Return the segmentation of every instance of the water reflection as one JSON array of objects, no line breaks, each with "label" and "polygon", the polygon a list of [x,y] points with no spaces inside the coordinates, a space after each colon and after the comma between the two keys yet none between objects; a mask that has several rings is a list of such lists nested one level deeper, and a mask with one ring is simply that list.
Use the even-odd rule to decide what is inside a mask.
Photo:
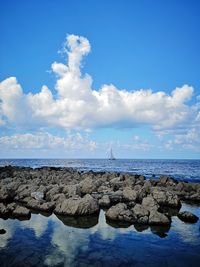
[{"label": "water reflection", "polygon": [[[196,266],[200,259],[200,240],[199,223],[193,224],[186,224],[178,219],[177,217],[173,217],[171,229],[168,227],[151,227],[138,225],[134,225],[123,227],[119,225],[111,224],[106,223],[104,211],[102,209],[99,216],[75,218],[52,215],[48,217],[40,214],[32,214],[30,221],[6,220],[0,219],[0,228],[6,229],[6,234],[0,236],[0,258],[1,266],[66,266],[134,266],[150,266],[171,265],[179,255],[179,263],[174,263],[174,266],[187,266],[190,261],[190,266]],[[189,210],[200,216],[199,208],[194,207],[184,204],[181,210]],[[180,256],[185,251],[184,258]]]}]

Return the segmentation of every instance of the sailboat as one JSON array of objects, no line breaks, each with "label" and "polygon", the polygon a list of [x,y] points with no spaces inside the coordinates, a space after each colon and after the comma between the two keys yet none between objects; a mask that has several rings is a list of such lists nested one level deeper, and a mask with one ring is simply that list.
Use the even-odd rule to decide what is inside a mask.
[{"label": "sailboat", "polygon": [[111,147],[108,159],[111,160],[116,160],[116,157],[115,159],[113,152]]}]

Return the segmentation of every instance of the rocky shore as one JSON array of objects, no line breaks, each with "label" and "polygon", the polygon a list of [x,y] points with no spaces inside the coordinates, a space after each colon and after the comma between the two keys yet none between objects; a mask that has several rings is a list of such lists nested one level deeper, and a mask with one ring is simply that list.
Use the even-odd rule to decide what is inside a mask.
[{"label": "rocky shore", "polygon": [[200,203],[200,183],[191,183],[181,182],[167,176],[161,176],[158,180],[152,179],[146,180],[144,176],[124,173],[93,172],[91,171],[86,173],[77,171],[70,168],[65,168],[45,167],[34,169],[26,167],[5,166],[0,168],[0,218],[13,218],[26,219],[30,218],[32,212],[38,211],[41,212],[55,213],[58,217],[74,218],[78,216],[92,216],[99,213],[100,208],[106,209],[106,220],[110,223],[124,223],[138,225],[171,225],[171,216],[176,216],[181,220],[187,222],[194,223],[198,221],[198,217],[187,211],[180,211],[182,201],[187,201]]}]

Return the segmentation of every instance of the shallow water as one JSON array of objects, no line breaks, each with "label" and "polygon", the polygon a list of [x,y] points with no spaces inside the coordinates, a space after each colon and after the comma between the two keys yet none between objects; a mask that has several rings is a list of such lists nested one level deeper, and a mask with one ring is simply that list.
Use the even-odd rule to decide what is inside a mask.
[{"label": "shallow water", "polygon": [[45,166],[64,167],[72,167],[79,170],[83,171],[87,171],[91,170],[96,171],[103,171],[126,172],[140,174],[144,175],[148,178],[153,177],[157,178],[161,175],[168,175],[180,180],[190,181],[195,182],[200,182],[200,160],[175,160],[143,159],[119,159],[115,160],[99,159],[72,159],[74,160],[66,159],[0,159],[0,166],[8,165],[25,166],[33,167],[33,168]]},{"label": "shallow water", "polygon": [[[199,266],[200,258],[200,240],[199,221],[195,224],[187,224],[181,221],[177,217],[173,217],[171,228],[161,227],[153,227],[149,228],[133,226],[132,225],[126,228],[116,228],[106,223],[104,214],[101,210],[99,217],[92,217],[79,219],[56,217],[54,214],[48,217],[40,214],[32,214],[31,219],[27,221],[12,220],[10,219],[6,220],[0,219],[0,228],[7,230],[6,234],[0,236],[0,259],[1,267],[46,266],[134,266],[138,267],[147,266],[188,266]],[[182,210],[188,210],[200,217],[200,207],[183,204]]]}]

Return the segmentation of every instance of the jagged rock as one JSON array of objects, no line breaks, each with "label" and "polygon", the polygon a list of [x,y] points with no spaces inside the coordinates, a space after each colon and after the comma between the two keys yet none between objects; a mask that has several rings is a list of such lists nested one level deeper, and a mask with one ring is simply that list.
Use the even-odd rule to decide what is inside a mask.
[{"label": "jagged rock", "polygon": [[73,185],[68,185],[64,186],[63,190],[62,191],[66,196],[68,198],[78,195],[80,196],[81,193],[80,186],[77,184]]},{"label": "jagged rock", "polygon": [[160,185],[166,186],[167,185],[176,185],[177,181],[174,179],[168,176],[162,175],[164,176],[160,176],[158,183]]},{"label": "jagged rock", "polygon": [[90,195],[88,194],[83,197],[84,198],[78,197],[73,197],[65,200],[61,203],[57,205],[54,211],[54,213],[62,215],[88,215],[96,213],[99,211],[99,206],[97,200],[96,200]]},{"label": "jagged rock", "polygon": [[43,203],[42,201],[42,204],[39,200],[31,199],[27,202],[26,206],[29,208],[34,209],[40,211],[50,212],[54,209],[55,205],[55,203],[53,202],[47,202]]},{"label": "jagged rock", "polygon": [[102,207],[109,207],[110,205],[110,199],[108,195],[104,195],[99,201],[99,205]]},{"label": "jagged rock", "polygon": [[7,203],[7,208],[10,214],[11,213],[15,210],[15,209],[17,205],[16,203],[9,203],[8,205]]},{"label": "jagged rock", "polygon": [[110,180],[110,183],[114,191],[116,191],[122,188],[123,186],[123,184],[122,177],[115,177],[117,178],[112,178],[114,179]]},{"label": "jagged rock", "polygon": [[45,198],[47,201],[51,201],[54,195],[57,194],[61,193],[61,189],[59,185],[55,185],[54,187],[49,190],[46,194]]},{"label": "jagged rock", "polygon": [[152,225],[169,225],[171,223],[169,218],[165,215],[155,210],[153,210],[150,212],[149,219],[149,224]]},{"label": "jagged rock", "polygon": [[98,181],[94,181],[92,178],[89,177],[85,178],[82,182],[81,180],[80,186],[81,190],[80,188],[82,194],[91,194],[92,192],[96,192],[98,187],[100,186],[100,182]]},{"label": "jagged rock", "polygon": [[152,196],[148,196],[144,198],[143,198],[142,202],[142,206],[146,209],[150,211],[153,211],[158,210],[159,206],[157,202],[156,202]]},{"label": "jagged rock", "polygon": [[112,192],[112,189],[110,187],[103,185],[102,185],[98,188],[97,192],[101,193],[105,194],[103,193],[108,193]]},{"label": "jagged rock", "polygon": [[2,216],[6,216],[9,212],[8,208],[7,207],[7,206],[2,203],[0,203],[0,215]]},{"label": "jagged rock", "polygon": [[132,212],[136,215],[137,219],[137,223],[142,224],[148,224],[148,220],[149,212],[145,207],[140,204],[136,204],[132,209]]},{"label": "jagged rock", "polygon": [[138,194],[138,192],[134,190],[129,187],[125,187],[123,190],[123,197],[125,201],[136,201]]},{"label": "jagged rock", "polygon": [[167,191],[163,191],[158,188],[153,188],[152,193],[153,198],[156,200],[159,205],[162,205],[172,207],[180,207],[181,205],[180,200],[177,195]]},{"label": "jagged rock", "polygon": [[178,218],[183,221],[185,222],[196,223],[199,219],[197,216],[192,213],[188,211],[183,211],[178,213]]},{"label": "jagged rock", "polygon": [[14,209],[16,210],[13,210],[12,214],[13,216],[18,218],[19,217],[29,217],[31,213],[30,214],[30,210],[25,207],[19,206],[18,206]]},{"label": "jagged rock", "polygon": [[66,199],[66,195],[63,193],[59,193],[61,194],[56,194],[52,197],[52,201],[56,203],[57,204],[62,202]]},{"label": "jagged rock", "polygon": [[5,202],[9,201],[13,199],[14,195],[12,190],[10,190],[5,186],[6,187],[1,187],[0,190],[0,201]]},{"label": "jagged rock", "polygon": [[109,208],[105,215],[107,219],[115,221],[128,222],[135,222],[137,218],[136,217],[131,210],[128,209],[126,204],[122,203],[118,203],[118,204]]},{"label": "jagged rock", "polygon": [[123,194],[121,190],[117,190],[119,191],[111,192],[109,195],[109,196],[111,204],[115,204],[121,202],[123,197]]}]

